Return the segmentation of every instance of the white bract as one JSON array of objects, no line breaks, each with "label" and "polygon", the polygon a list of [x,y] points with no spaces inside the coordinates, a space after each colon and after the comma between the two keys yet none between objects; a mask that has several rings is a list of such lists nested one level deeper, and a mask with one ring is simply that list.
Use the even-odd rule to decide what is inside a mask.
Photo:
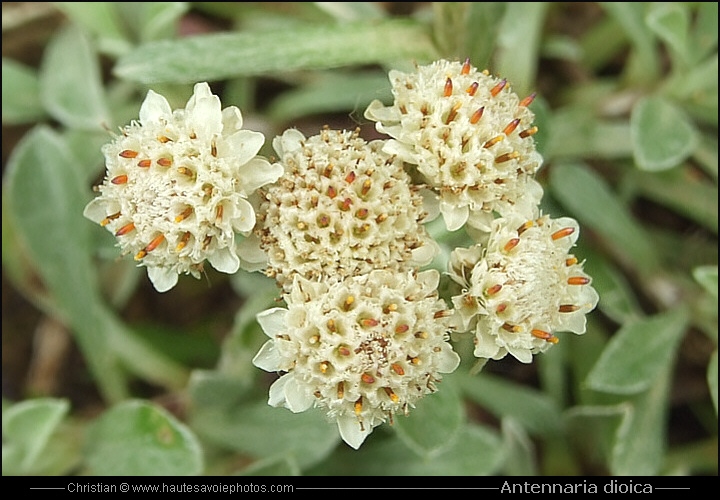
[{"label": "white bract", "polygon": [[265,371],[285,372],[270,388],[269,405],[283,406],[294,412],[304,411],[314,405],[325,409],[329,417],[336,421],[343,440],[357,450],[374,428],[398,412],[406,413],[423,396],[434,391],[443,374],[455,371],[460,361],[448,341],[449,312],[437,293],[439,274],[433,270],[417,273],[410,271],[401,273],[375,269],[364,275],[351,277],[330,285],[310,281],[298,276],[286,298],[288,308],[273,308],[259,314],[257,320],[270,339],[260,350],[252,362]]},{"label": "white bract", "polygon": [[139,118],[123,128],[121,134],[103,148],[107,171],[104,181],[98,188],[100,194],[85,207],[84,215],[115,234],[123,254],[133,254],[139,265],[147,267],[149,277],[157,290],[163,293],[176,285],[180,272],[199,277],[205,260],[220,272],[235,273],[240,265],[235,244],[235,233],[249,235],[255,225],[256,214],[248,198],[257,188],[275,181],[283,170],[257,155],[265,140],[261,133],[242,129],[243,120],[239,109],[233,106],[221,110],[220,98],[211,93],[208,83],[198,83],[185,108],[173,111],[164,97],[150,90],[140,109]]},{"label": "white bract", "polygon": [[[429,263],[439,250],[421,223],[426,214],[423,208],[423,198],[418,189],[414,187],[400,160],[382,152],[383,141],[366,142],[357,132],[325,130],[307,139],[297,130],[291,129],[275,139],[273,145],[286,172],[279,181],[263,190],[265,200],[260,207],[260,220],[257,228],[258,242],[267,255],[267,273],[288,291],[295,275],[327,282],[365,273],[378,268],[399,270],[415,268]],[[247,269],[257,269],[249,257],[254,254],[248,246]]]},{"label": "white bract", "polygon": [[531,219],[517,215],[495,220],[486,245],[476,245],[468,249],[459,248],[452,252],[449,265],[451,277],[463,287],[463,293],[452,298],[455,308],[456,328],[460,331],[475,331],[475,357],[487,359],[502,359],[508,352],[523,363],[531,363],[533,354],[544,351],[557,342],[556,332],[584,333],[586,329],[586,315],[597,306],[598,294],[590,284],[590,279],[583,271],[582,264],[569,252],[577,240],[580,231],[575,219],[565,217],[553,220],[547,216]]},{"label": "white bract", "polygon": [[440,210],[448,230],[454,231],[466,224],[484,231],[488,230],[495,212],[503,216],[519,212],[529,216],[542,197],[542,188],[533,178],[543,159],[536,150],[532,136],[538,129],[531,124],[535,116],[528,108],[534,94],[522,100],[509,88],[506,81],[475,70],[468,61],[464,63],[440,60],[425,66],[418,66],[416,72],[405,73],[394,70],[388,72],[395,101],[391,106],[385,106],[379,101],[373,101],[365,111],[365,117],[376,122],[377,130],[392,137],[383,150],[415,166],[438,196]]}]

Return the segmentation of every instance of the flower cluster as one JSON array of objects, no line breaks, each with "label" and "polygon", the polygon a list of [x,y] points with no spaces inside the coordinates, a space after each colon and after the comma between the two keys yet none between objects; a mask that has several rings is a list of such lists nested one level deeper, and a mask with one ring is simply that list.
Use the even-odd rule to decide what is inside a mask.
[{"label": "flower cluster", "polygon": [[[300,412],[318,406],[336,423],[343,441],[358,449],[375,427],[411,410],[420,399],[437,390],[443,375],[454,371],[461,362],[450,341],[450,332],[473,334],[475,356],[483,362],[511,355],[525,364],[557,342],[559,332],[585,333],[587,315],[599,301],[582,264],[571,252],[579,235],[578,222],[568,217],[553,219],[538,209],[544,191],[534,177],[543,161],[534,144],[534,115],[529,107],[536,95],[518,98],[507,81],[477,70],[468,62],[440,60],[409,73],[389,71],[394,100],[389,106],[374,100],[364,113],[387,138],[367,142],[358,131],[324,129],[309,138],[291,127],[272,141],[277,158],[273,163],[257,155],[265,140],[261,133],[243,130],[240,111],[236,107],[223,108],[206,83],[197,84],[186,108],[172,111],[166,99],[150,90],[138,118],[103,149],[108,170],[97,197],[85,208],[85,215],[115,234],[123,253],[130,253],[145,267],[158,292],[172,288],[183,273],[199,276],[205,260],[221,272],[261,271],[276,281],[285,307],[274,307],[257,315],[258,322],[269,338],[252,361],[258,368],[280,374],[269,390],[269,404]],[[463,229],[472,245],[447,249],[448,273],[456,288],[447,304],[439,295],[440,272],[425,268],[443,253],[424,225],[438,211],[448,232]]]},{"label": "flower cluster", "polygon": [[597,295],[577,258],[569,253],[578,236],[578,224],[571,218],[550,219],[547,215],[529,220],[519,214],[505,218],[495,219],[486,245],[476,245],[468,249],[457,248],[451,255],[449,275],[463,287],[463,292],[453,298],[459,330],[475,330],[475,356],[482,359],[499,359],[509,353],[522,362],[530,363],[533,354],[544,351],[559,340],[553,333],[558,331],[584,333],[586,325],[586,313],[592,310],[598,302]]},{"label": "flower cluster", "polygon": [[453,372],[459,363],[459,358],[447,341],[448,317],[445,303],[435,294],[440,275],[434,270],[398,273],[383,269],[377,269],[365,274],[356,275],[330,285],[297,277],[287,298],[288,308],[274,308],[259,314],[258,320],[269,339],[252,362],[264,370],[286,372],[271,386],[269,402],[275,406],[284,406],[295,412],[303,411],[314,405],[325,409],[329,417],[336,420],[341,437],[356,450],[374,428],[398,412],[406,413],[418,399],[435,390],[442,373]]},{"label": "flower cluster", "polygon": [[424,266],[432,260],[439,249],[421,224],[425,216],[422,197],[412,185],[401,161],[382,152],[383,141],[365,142],[357,132],[325,130],[307,140],[298,130],[290,129],[272,143],[285,172],[279,181],[265,190],[265,202],[260,206],[259,242],[268,257],[267,273],[289,292],[295,274],[313,280],[329,282],[379,269],[401,270],[408,266]]},{"label": "flower cluster", "polygon": [[534,100],[534,94],[520,101],[506,81],[475,70],[470,64],[441,60],[429,65],[418,67],[416,73],[389,72],[395,102],[386,108],[380,101],[371,102],[365,113],[365,117],[376,122],[376,129],[392,137],[384,149],[415,167],[438,193],[440,200],[440,209],[449,231],[457,230],[467,223],[474,227],[487,230],[496,212],[502,215],[531,212],[542,196],[542,189],[533,177],[543,160],[535,148],[533,136],[538,130],[532,124],[534,116],[527,106]]},{"label": "flower cluster", "polygon": [[528,108],[536,95],[521,99],[513,92],[507,81],[476,70],[467,59],[464,63],[441,60],[418,68],[415,73],[389,72],[395,102],[388,107],[375,100],[367,109],[364,116],[376,122],[376,129],[391,136],[384,150],[401,158],[419,172],[436,194],[447,229],[453,231],[468,225],[468,232],[477,242],[472,247],[452,249],[448,273],[462,288],[460,293],[452,298],[455,312],[455,329],[459,332],[474,332],[475,356],[482,360],[499,359],[509,353],[522,362],[529,363],[534,353],[542,352],[558,341],[555,332],[585,333],[585,315],[597,305],[598,297],[580,263],[569,252],[580,232],[577,223],[568,217],[554,221],[538,212],[543,190],[534,178],[543,161],[535,148],[533,136],[538,130],[532,123],[534,115]]},{"label": "flower cluster", "polygon": [[107,170],[106,177],[98,189],[101,194],[86,206],[84,215],[114,233],[124,254],[131,253],[140,265],[147,267],[149,278],[160,293],[175,287],[181,273],[199,277],[205,259],[220,272],[236,273],[240,264],[235,245],[235,233],[249,234],[255,225],[256,215],[248,198],[257,188],[276,180],[283,171],[257,155],[264,142],[263,134],[242,129],[242,115],[237,107],[222,108],[219,98],[212,94],[207,83],[198,83],[185,108],[173,111],[165,98],[151,90],[142,105],[138,121],[126,126],[118,137],[103,148]]}]

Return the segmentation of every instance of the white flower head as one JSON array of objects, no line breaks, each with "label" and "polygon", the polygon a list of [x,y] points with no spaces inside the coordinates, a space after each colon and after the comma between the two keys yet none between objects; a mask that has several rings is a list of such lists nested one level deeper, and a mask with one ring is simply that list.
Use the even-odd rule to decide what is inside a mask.
[{"label": "white flower head", "polygon": [[286,173],[278,182],[264,189],[265,200],[260,207],[261,220],[257,229],[260,244],[267,254],[267,273],[288,291],[296,274],[311,280],[332,280],[365,273],[377,268],[408,269],[428,264],[440,249],[421,224],[426,214],[421,193],[414,187],[400,160],[382,152],[383,141],[365,142],[356,131],[339,131],[326,129],[307,139],[298,130],[290,129],[272,142]]},{"label": "white flower head", "polygon": [[283,171],[257,155],[264,142],[262,133],[242,129],[243,120],[239,109],[234,106],[222,109],[219,98],[212,94],[208,83],[198,83],[185,108],[173,111],[164,97],[150,90],[140,109],[139,119],[122,128],[122,134],[103,147],[107,171],[103,182],[97,190],[101,193],[86,206],[84,215],[115,234],[123,254],[133,254],[139,265],[147,267],[150,280],[158,291],[164,292],[176,285],[180,272],[199,277],[205,259],[220,272],[235,273],[240,263],[235,246],[235,233],[250,234],[256,220],[254,209],[247,199],[257,188],[275,181]]},{"label": "white flower head", "polygon": [[488,230],[496,212],[502,216],[517,212],[530,214],[542,198],[542,189],[533,176],[542,164],[542,158],[536,150],[532,135],[538,131],[532,124],[534,117],[528,106],[534,98],[534,94],[522,100],[511,90],[506,80],[490,76],[487,71],[479,72],[467,61],[463,63],[440,60],[425,66],[418,66],[416,72],[405,73],[394,70],[389,73],[394,99],[392,106],[385,106],[379,101],[373,101],[365,111],[365,117],[376,122],[376,129],[392,137],[384,150],[415,166],[439,196],[440,209],[448,230],[457,230],[466,223],[484,231]]},{"label": "white flower head", "polygon": [[314,405],[324,409],[329,417],[336,421],[343,440],[357,450],[374,428],[398,412],[407,413],[422,396],[435,391],[443,373],[454,372],[460,361],[448,341],[449,319],[445,303],[437,295],[439,275],[435,270],[399,273],[385,270],[375,270],[365,275],[351,277],[329,286],[297,277],[287,298],[288,308],[274,308],[259,314],[258,321],[269,338],[252,362],[263,370],[285,372],[270,388],[269,405],[287,407],[294,412],[301,412]]},{"label": "white flower head", "polygon": [[577,222],[571,218],[550,219],[547,215],[531,220],[517,215],[494,220],[486,247],[477,245],[469,249],[458,249],[452,252],[449,266],[450,276],[464,287],[463,293],[452,298],[455,307],[456,325],[459,331],[475,331],[475,357],[487,359],[502,359],[508,352],[523,363],[530,363],[533,354],[544,351],[559,340],[553,333],[562,332],[584,333],[586,329],[586,314],[594,309],[599,299],[598,294],[591,285],[591,280],[576,257],[569,253],[577,240],[579,228]]}]

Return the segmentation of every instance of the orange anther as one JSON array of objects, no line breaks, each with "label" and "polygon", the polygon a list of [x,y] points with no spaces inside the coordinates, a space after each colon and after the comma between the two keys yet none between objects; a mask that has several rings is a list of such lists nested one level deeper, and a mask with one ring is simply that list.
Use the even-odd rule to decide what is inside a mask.
[{"label": "orange anther", "polygon": [[557,240],[569,235],[573,234],[575,230],[575,228],[571,227],[566,227],[554,232],[551,236],[552,240]]},{"label": "orange anther", "polygon": [[509,136],[517,127],[520,122],[520,118],[516,118],[507,125],[503,131],[503,133],[507,136]]},{"label": "orange anther", "polygon": [[134,223],[131,222],[123,226],[116,231],[115,236],[120,236],[125,235],[134,230],[135,228]]},{"label": "orange anther", "polygon": [[453,89],[453,85],[452,80],[449,76],[445,82],[444,91],[444,97],[448,97],[452,95]]},{"label": "orange anther", "polygon": [[474,112],[470,119],[470,124],[474,124],[478,123],[482,116],[484,112],[484,107],[480,108]]},{"label": "orange anther", "polygon": [[479,86],[478,82],[475,82],[469,86],[466,90],[466,93],[470,95],[470,96],[474,96],[476,93]]},{"label": "orange anther", "polygon": [[493,97],[500,93],[507,83],[507,79],[503,79],[492,88],[490,92]]},{"label": "orange anther", "polygon": [[580,309],[580,306],[573,305],[569,304],[564,304],[566,305],[560,305],[559,308],[559,312],[565,313],[569,313],[574,312]]},{"label": "orange anther", "polygon": [[123,184],[127,183],[129,177],[125,174],[121,174],[111,179],[111,183],[117,185]]},{"label": "orange anther", "polygon": [[580,276],[576,276],[568,278],[567,283],[570,285],[584,285],[590,283],[590,279],[586,277]]},{"label": "orange anther", "polygon": [[131,150],[124,150],[119,153],[119,157],[120,156],[124,158],[133,158],[137,157],[139,153],[137,151]]},{"label": "orange anther", "polygon": [[509,252],[519,244],[520,240],[519,238],[512,238],[505,244],[503,248],[505,252]]},{"label": "orange anther", "polygon": [[519,106],[524,107],[526,107],[530,105],[534,100],[536,96],[536,95],[535,91],[533,93],[523,99],[519,102]]}]

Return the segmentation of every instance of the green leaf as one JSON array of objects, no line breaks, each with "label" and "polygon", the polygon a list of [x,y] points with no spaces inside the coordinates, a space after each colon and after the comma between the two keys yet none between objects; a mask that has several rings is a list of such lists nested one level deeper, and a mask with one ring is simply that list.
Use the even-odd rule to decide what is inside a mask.
[{"label": "green leaf", "polygon": [[243,469],[239,475],[244,476],[300,476],[301,472],[295,460],[290,457],[277,457],[258,461]]},{"label": "green leaf", "polygon": [[660,75],[660,63],[658,53],[655,46],[655,38],[647,26],[644,18],[647,7],[646,2],[600,2],[603,8],[622,28],[633,45],[629,55],[629,59],[625,66],[626,77],[630,85],[653,85]]},{"label": "green leaf", "polygon": [[599,252],[595,252],[590,249],[583,248],[581,253],[586,260],[584,266],[584,271],[592,277],[592,285],[602,298],[598,303],[598,307],[603,313],[616,322],[621,324],[642,317],[643,313],[632,288],[625,275],[617,269]]},{"label": "green leaf", "polygon": [[512,85],[514,91],[521,95],[525,95],[531,92],[535,85],[537,66],[539,58],[542,30],[549,4],[545,2],[510,2],[507,6],[503,19],[499,27],[494,57],[495,67],[494,72],[506,78]]},{"label": "green leaf", "polygon": [[91,475],[122,476],[180,476],[199,475],[203,470],[203,459],[201,446],[194,434],[182,423],[164,409],[145,401],[126,401],[105,412],[92,427],[88,435],[87,466]]},{"label": "green leaf", "polygon": [[550,172],[550,185],[553,195],[580,223],[597,232],[605,242],[626,265],[633,266],[643,274],[648,274],[660,268],[660,261],[653,243],[643,227],[631,215],[628,209],[621,202],[602,177],[582,164],[558,164],[553,166]]},{"label": "green leaf", "polygon": [[506,452],[506,457],[503,473],[509,476],[533,476],[537,475],[537,469],[535,461],[536,451],[532,441],[521,424],[512,418],[504,418],[501,423],[502,434]]},{"label": "green leaf", "polygon": [[462,387],[465,394],[472,400],[499,418],[511,418],[515,420],[532,434],[547,435],[557,434],[560,429],[559,424],[561,417],[559,408],[548,396],[537,390],[514,383],[486,373],[482,373],[476,376],[465,376],[462,381]]},{"label": "green leaf", "polygon": [[69,25],[58,32],[50,41],[46,47],[40,71],[40,91],[42,100],[47,111],[61,123],[71,128],[98,130],[111,123],[109,110],[106,103],[98,59],[89,41],[77,27]]},{"label": "green leaf", "polygon": [[293,458],[301,468],[309,467],[326,457],[337,445],[340,439],[336,423],[327,420],[320,410],[311,410],[295,414],[284,408],[275,408],[268,405],[265,396],[263,401],[245,401],[229,408],[222,400],[217,400],[215,404],[208,404],[201,407],[196,407],[191,420],[191,426],[200,436],[218,446],[258,458],[285,456]]},{"label": "green leaf", "polygon": [[13,60],[3,57],[2,62],[2,124],[17,124],[28,123],[40,120],[46,115],[39,94],[39,81],[36,72],[31,68]]},{"label": "green leaf", "polygon": [[295,90],[285,92],[273,101],[267,112],[270,119],[276,122],[289,122],[303,116],[324,113],[351,112],[351,115],[363,120],[362,115],[365,109],[372,100],[378,99],[387,104],[392,103],[392,94],[390,90],[390,84],[386,73],[348,74],[335,73],[326,75],[310,83]]},{"label": "green leaf", "polygon": [[632,143],[630,137],[630,128],[626,121],[610,121],[598,118],[589,106],[596,105],[588,102],[581,102],[571,107],[554,111],[550,118],[548,125],[541,127],[538,136],[538,141],[542,140],[544,130],[547,144],[543,153],[547,160],[559,158],[603,158],[612,159],[630,157],[632,153]]},{"label": "green leaf", "polygon": [[[96,319],[97,283],[89,253],[89,231],[92,226],[83,223],[82,212],[88,197],[81,184],[73,158],[65,144],[52,130],[43,126],[33,129],[14,150],[8,164],[8,171],[5,179],[11,212],[21,239],[25,243],[30,258],[37,266],[45,286],[51,291],[66,321],[70,318],[82,318],[83,323],[91,323]],[[117,360],[109,345],[105,331],[93,329],[78,329],[76,337],[104,394],[111,399],[120,398],[124,395],[124,379],[117,365]]]},{"label": "green leaf", "polygon": [[716,349],[713,353],[710,360],[707,371],[707,379],[710,391],[711,396],[715,410],[716,416],[718,413],[718,350]]},{"label": "green leaf", "polygon": [[656,379],[672,363],[677,346],[686,330],[689,318],[685,309],[677,309],[625,325],[613,336],[585,381],[589,387],[596,390],[616,394],[634,394],[648,389]]},{"label": "green leaf", "polygon": [[693,48],[697,53],[697,59],[702,60],[714,50],[717,54],[718,32],[718,2],[698,2],[695,24],[690,34],[693,39]]},{"label": "green leaf", "polygon": [[[114,56],[128,51],[131,46],[124,28],[123,22],[118,12],[118,3],[106,2],[54,2],[54,5],[58,8],[74,22],[83,27],[89,33],[98,37],[100,49]],[[143,3],[136,3],[134,8],[138,8]]]},{"label": "green leaf", "polygon": [[13,405],[8,410],[3,409],[2,420],[3,448],[3,475],[30,474],[39,474],[43,472],[38,468],[38,462],[51,437],[67,414],[70,407],[69,403],[65,400],[45,398],[22,401]]},{"label": "green leaf", "polygon": [[382,429],[377,427],[359,450],[353,450],[348,447],[342,447],[326,461],[307,473],[311,475],[356,476],[485,476],[497,474],[505,458],[505,453],[502,441],[493,430],[473,424],[468,424],[462,428],[453,445],[431,458],[421,457],[406,447],[401,438],[382,436]]},{"label": "green leaf", "polygon": [[717,300],[718,298],[718,265],[709,266],[699,266],[693,269],[692,273],[695,280],[709,293]]},{"label": "green leaf", "polygon": [[666,43],[671,50],[680,57],[683,62],[689,62],[690,56],[688,34],[690,22],[688,10],[686,6],[680,3],[661,3],[657,2],[652,4],[646,16],[646,23],[655,34]]},{"label": "green leaf", "polygon": [[663,98],[650,96],[642,99],[633,107],[630,121],[634,155],[637,166],[641,169],[649,171],[657,171],[664,170],[677,166],[689,157],[694,151],[698,144],[698,136],[694,126],[676,106]]},{"label": "green leaf", "polygon": [[403,19],[300,27],[285,30],[237,33],[223,33],[190,37],[179,40],[148,43],[122,57],[114,69],[115,74],[120,78],[148,84],[161,82],[184,83],[221,80],[237,76],[252,76],[306,69],[326,69],[338,67],[410,60],[426,62],[435,58],[437,54],[423,25]]},{"label": "green leaf", "polygon": [[617,476],[654,476],[659,474],[663,465],[667,434],[666,422],[668,409],[668,398],[670,374],[672,366],[668,365],[660,370],[652,381],[649,390],[632,398],[630,411],[623,423],[618,429],[611,455],[610,464],[611,474]]},{"label": "green leaf", "polygon": [[17,236],[26,248],[31,261],[36,265],[43,284],[52,294],[64,321],[69,323],[103,395],[113,402],[126,396],[125,375],[119,364],[121,359],[134,371],[156,382],[176,388],[184,383],[186,375],[182,369],[151,349],[113,315],[101,300],[96,273],[90,254],[90,232],[95,227],[81,215],[89,198],[72,155],[63,139],[47,127],[38,127],[29,132],[15,149],[8,163],[5,186],[14,227],[18,230]]},{"label": "green leaf", "polygon": [[134,2],[130,3],[118,2],[115,7],[122,14],[128,24],[133,27],[135,34],[140,42],[145,42],[174,37],[177,31],[177,26],[181,17],[187,13],[190,7],[189,2]]},{"label": "green leaf", "polygon": [[500,22],[509,4],[501,2],[469,2],[469,10],[464,28],[466,40],[466,50],[474,65],[481,68],[489,67],[497,38],[497,34],[500,27]]},{"label": "green leaf", "polygon": [[667,207],[705,227],[717,234],[718,230],[718,190],[717,185],[712,184],[694,174],[694,169],[681,167],[662,172],[653,173],[634,171],[632,176],[638,191],[646,197]]},{"label": "green leaf", "polygon": [[462,399],[449,377],[445,377],[437,392],[423,397],[410,412],[408,416],[396,416],[394,426],[398,435],[408,447],[422,456],[429,457],[436,455],[453,445],[465,421],[465,413]]}]

